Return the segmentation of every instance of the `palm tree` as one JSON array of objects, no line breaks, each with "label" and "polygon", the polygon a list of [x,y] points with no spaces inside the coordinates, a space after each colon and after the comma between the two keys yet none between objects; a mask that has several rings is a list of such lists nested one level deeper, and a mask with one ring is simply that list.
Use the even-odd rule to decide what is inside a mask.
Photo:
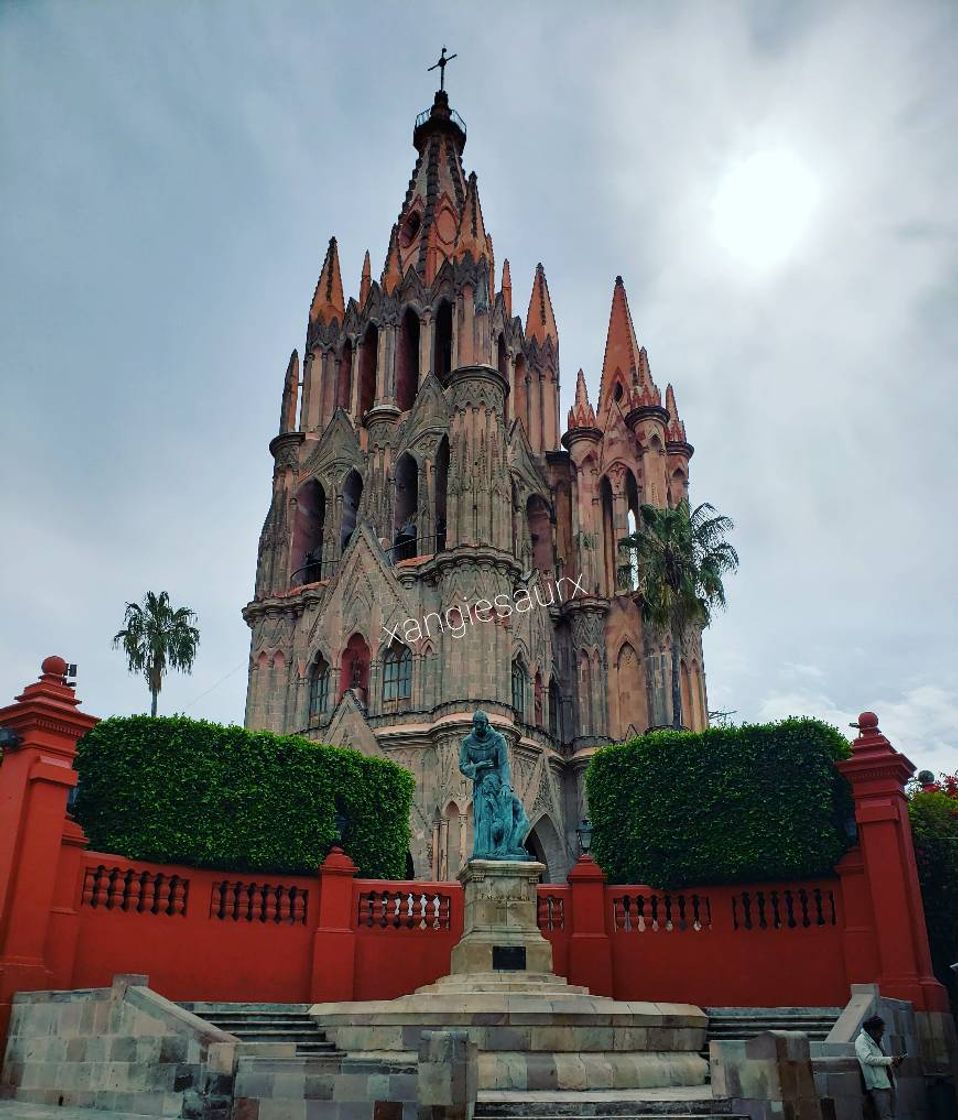
[{"label": "palm tree", "polygon": [[680,672],[683,642],[690,629],[708,627],[715,607],[725,607],[724,574],[737,570],[739,559],[736,551],[724,536],[735,527],[731,519],[717,513],[710,504],[704,503],[692,510],[684,498],[675,508],[664,508],[643,504],[640,508],[640,523],[637,531],[620,542],[620,548],[632,552],[633,562],[630,567],[636,578],[637,594],[643,620],[657,631],[671,635],[672,656],[671,667],[672,725],[675,730],[682,727]]},{"label": "palm tree", "polygon": [[190,673],[199,642],[199,631],[193,624],[196,620],[195,612],[188,607],[172,608],[167,591],[157,594],[147,591],[142,604],[126,603],[124,622],[126,626],[113,637],[113,648],[122,646],[127,658],[129,672],[144,673],[151,693],[151,716],[157,715],[157,698],[162,686],[163,677],[169,667]]}]

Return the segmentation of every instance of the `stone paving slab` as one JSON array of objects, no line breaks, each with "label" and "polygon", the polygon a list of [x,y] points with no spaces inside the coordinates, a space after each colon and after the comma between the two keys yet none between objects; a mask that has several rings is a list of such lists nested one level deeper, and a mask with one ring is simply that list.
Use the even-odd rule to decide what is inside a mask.
[{"label": "stone paving slab", "polygon": [[[0,1100],[0,1120],[66,1120],[96,1120],[101,1117],[113,1120],[144,1120],[143,1114],[120,1112],[82,1108],[48,1106],[12,1100]],[[150,1120],[158,1120],[154,1115]]]},{"label": "stone paving slab", "polygon": [[560,1103],[564,1104],[587,1103],[604,1103],[612,1101],[646,1102],[651,1101],[712,1101],[713,1097],[707,1086],[680,1086],[659,1088],[552,1092],[541,1091],[479,1090],[478,1102],[513,1103]]}]

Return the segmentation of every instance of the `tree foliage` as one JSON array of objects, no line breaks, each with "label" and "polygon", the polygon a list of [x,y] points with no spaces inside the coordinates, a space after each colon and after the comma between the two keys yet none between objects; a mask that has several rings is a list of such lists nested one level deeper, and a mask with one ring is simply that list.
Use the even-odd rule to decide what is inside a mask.
[{"label": "tree foliage", "polygon": [[707,627],[716,608],[725,606],[724,576],[737,569],[739,561],[736,549],[724,538],[734,527],[732,520],[705,503],[692,510],[684,498],[675,508],[662,508],[645,504],[640,507],[641,518],[638,530],[620,542],[620,549],[631,554],[643,621],[660,634],[670,634],[672,645],[671,681],[673,729],[680,730],[682,726],[680,667],[684,640],[691,631]]},{"label": "tree foliage", "polygon": [[409,842],[409,817],[414,781],[410,772],[386,760],[367,757],[354,750],[316,744],[310,740],[177,717],[138,716],[103,720],[79,741],[77,759],[80,781],[75,811],[94,848],[136,859],[239,871],[313,873],[337,836],[337,811],[348,819],[343,846],[366,878],[403,878]]},{"label": "tree foliage", "polygon": [[598,751],[591,761],[586,778],[595,857],[612,882],[645,884],[666,888],[717,883],[766,881],[829,874],[850,843],[846,827],[853,814],[850,788],[833,763],[851,752],[847,740],[835,729],[817,720],[793,718],[774,724],[709,729],[701,733],[658,731]]},{"label": "tree foliage", "polygon": [[958,980],[949,966],[958,961],[958,775],[950,775],[925,785],[915,784],[910,791],[909,812],[930,947],[936,975],[949,989],[953,1008],[958,1012]]},{"label": "tree foliage", "polygon": [[151,694],[151,716],[156,716],[158,695],[161,690],[163,678],[170,667],[190,673],[199,642],[199,630],[195,627],[196,615],[189,607],[172,608],[167,591],[157,594],[147,591],[142,604],[128,602],[125,607],[124,626],[113,638],[114,649],[121,646],[127,658],[129,672],[143,673]]}]

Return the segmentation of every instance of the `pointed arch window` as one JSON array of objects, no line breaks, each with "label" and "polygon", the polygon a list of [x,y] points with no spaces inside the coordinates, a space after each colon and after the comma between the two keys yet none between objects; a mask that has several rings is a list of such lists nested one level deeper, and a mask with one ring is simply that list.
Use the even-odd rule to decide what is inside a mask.
[{"label": "pointed arch window", "polygon": [[349,473],[342,487],[342,514],[340,534],[340,551],[344,553],[357,526],[359,506],[362,498],[363,484],[362,478],[354,468]]},{"label": "pointed arch window", "polygon": [[445,551],[447,535],[447,497],[449,462],[450,456],[448,439],[444,434],[439,443],[435,460],[435,547],[435,553]]},{"label": "pointed arch window", "polygon": [[434,331],[434,359],[433,363],[436,374],[440,379],[444,379],[451,372],[452,366],[453,332],[453,311],[452,304],[447,300],[441,300],[436,311]]},{"label": "pointed arch window", "polygon": [[322,717],[328,711],[331,673],[330,667],[321,654],[316,660],[311,671],[309,686],[309,719],[310,723]]},{"label": "pointed arch window", "polygon": [[419,385],[420,369],[420,320],[414,309],[410,307],[405,310],[400,323],[397,358],[396,381],[396,402],[399,409],[405,411],[411,409],[414,404]]},{"label": "pointed arch window", "polygon": [[358,406],[358,418],[362,419],[364,413],[373,407],[376,395],[379,339],[378,326],[370,323],[360,346],[359,365]]},{"label": "pointed arch window", "polygon": [[548,693],[549,709],[548,713],[549,725],[549,733],[555,739],[559,739],[560,727],[560,709],[561,699],[559,687],[557,682],[554,678],[549,685]]},{"label": "pointed arch window", "polygon": [[526,708],[526,699],[528,691],[528,674],[520,654],[512,662],[512,705],[519,719],[524,721]]},{"label": "pointed arch window", "polygon": [[383,702],[406,700],[411,698],[412,668],[412,655],[409,647],[395,642],[386,653],[383,662]]},{"label": "pointed arch window", "polygon": [[419,464],[409,452],[405,452],[396,464],[394,479],[395,485],[394,514],[394,540],[392,554],[394,563],[415,557],[417,553],[418,529],[417,523],[419,499],[418,494]]}]

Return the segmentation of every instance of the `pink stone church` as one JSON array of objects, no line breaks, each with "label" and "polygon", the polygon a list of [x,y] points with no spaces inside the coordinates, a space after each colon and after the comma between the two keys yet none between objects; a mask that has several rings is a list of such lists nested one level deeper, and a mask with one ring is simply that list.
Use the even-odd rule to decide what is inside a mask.
[{"label": "pink stone church", "polygon": [[[458,770],[459,745],[475,709],[481,706],[509,742],[513,783],[533,823],[528,848],[547,866],[549,879],[563,879],[577,852],[575,826],[585,812],[583,777],[595,748],[671,721],[669,639],[643,629],[627,559],[616,547],[635,525],[639,504],[674,505],[688,492],[691,451],[670,385],[663,399],[634,329],[622,278],[616,278],[596,404],[592,405],[582,369],[564,434],[560,431],[558,330],[544,270],[537,266],[525,320],[514,314],[509,262],[497,269],[474,174],[463,169],[466,126],[441,90],[412,130],[416,160],[379,281],[373,280],[367,251],[357,294],[345,300],[336,239],[331,239],[309,310],[303,364],[294,350],[285,377],[279,433],[269,445],[274,461],[272,499],[260,539],[255,594],[243,613],[252,633],[246,723],[383,755],[407,767],[416,777],[409,875],[436,880],[453,877],[471,851],[471,792]],[[701,639],[686,641],[681,668],[683,722],[696,730],[708,724]]]}]

